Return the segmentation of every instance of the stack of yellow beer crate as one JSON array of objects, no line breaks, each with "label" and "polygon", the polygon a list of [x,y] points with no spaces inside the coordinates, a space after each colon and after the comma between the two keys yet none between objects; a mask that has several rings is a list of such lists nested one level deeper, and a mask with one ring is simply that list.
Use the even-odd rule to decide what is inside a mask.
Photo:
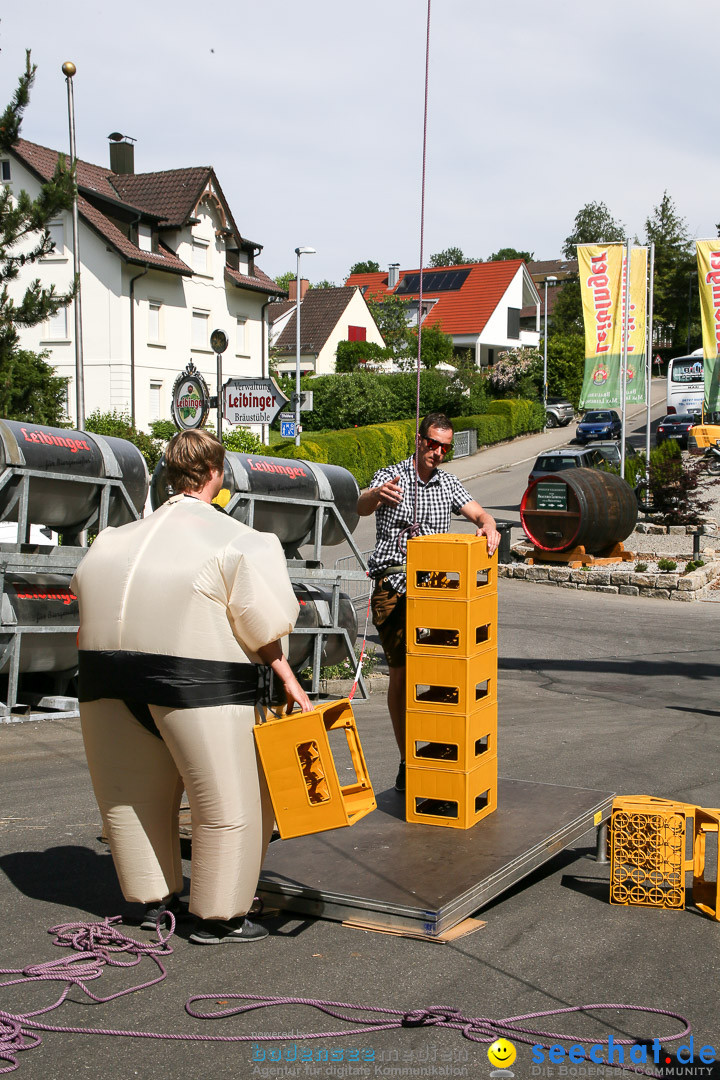
[{"label": "stack of yellow beer crate", "polygon": [[407,546],[407,653],[406,820],[467,830],[497,808],[497,556],[488,557],[486,538],[459,534],[441,534],[410,540]]}]

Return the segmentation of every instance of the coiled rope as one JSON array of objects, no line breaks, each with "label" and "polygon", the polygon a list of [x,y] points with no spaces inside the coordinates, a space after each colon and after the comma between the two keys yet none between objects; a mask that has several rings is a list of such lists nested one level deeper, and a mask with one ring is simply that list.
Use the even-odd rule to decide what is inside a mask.
[{"label": "coiled rope", "polygon": [[[44,982],[62,983],[60,995],[48,1005],[20,1014],[0,1009],[0,1062],[5,1062],[0,1074],[12,1072],[18,1067],[18,1054],[41,1045],[41,1032],[189,1042],[254,1043],[325,1039],[407,1028],[431,1027],[455,1030],[472,1043],[490,1044],[500,1037],[549,1050],[544,1040],[585,1045],[607,1046],[609,1040],[578,1036],[526,1026],[527,1021],[591,1011],[611,1011],[667,1017],[682,1025],[682,1031],[657,1038],[663,1044],[676,1041],[691,1033],[691,1025],[683,1015],[673,1011],[633,1005],[604,1003],[547,1010],[494,1020],[489,1017],[467,1017],[454,1007],[434,1006],[410,1011],[309,998],[252,994],[204,994],[191,996],[184,1008],[192,1018],[217,1020],[278,1006],[306,1006],[350,1026],[345,1029],[279,1036],[186,1034],[181,1032],[149,1032],[96,1027],[54,1025],[38,1020],[63,1004],[74,987],[80,990],[93,1002],[100,1005],[158,984],[168,976],[163,960],[174,952],[169,943],[174,930],[175,919],[168,913],[171,923],[168,933],[157,932],[157,940],[146,944],[124,935],[115,925],[121,918],[108,918],[100,923],[71,922],[50,928],[54,945],[71,949],[76,953],[56,960],[15,969],[0,969],[0,974],[14,976],[0,983],[0,988]],[[158,970],[153,978],[104,996],[93,992],[87,985],[101,977],[106,967],[137,967],[144,959],[152,962]],[[627,1063],[620,1065],[613,1062],[612,1066],[641,1075],[660,1078],[662,1074]],[[197,1007],[198,1003],[211,1000],[224,1007],[207,1012]],[[637,1045],[637,1039],[612,1039],[615,1046]]]}]

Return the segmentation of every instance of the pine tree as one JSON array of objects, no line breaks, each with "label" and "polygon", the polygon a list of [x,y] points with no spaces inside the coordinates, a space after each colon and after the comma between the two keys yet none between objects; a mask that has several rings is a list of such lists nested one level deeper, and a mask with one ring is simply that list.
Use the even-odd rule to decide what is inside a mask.
[{"label": "pine tree", "polygon": [[665,190],[660,204],[654,208],[651,215],[645,222],[646,242],[655,244],[654,302],[654,317],[657,324],[664,328],[674,348],[686,347],[689,317],[694,316],[695,327],[691,326],[691,342],[700,337],[697,287],[693,276],[697,270],[687,223],[678,213],[671,197]]},{"label": "pine tree", "polygon": [[[74,293],[58,294],[53,284],[45,288],[37,278],[27,286],[23,295],[17,301],[10,296],[9,285],[17,280],[21,271],[55,249],[48,230],[49,223],[63,211],[71,208],[76,187],[73,172],[60,154],[52,180],[44,183],[34,200],[23,189],[14,196],[9,186],[0,186],[0,414],[4,417],[50,423],[61,421],[66,380],[57,378],[45,360],[46,354],[37,354],[20,348],[19,330],[35,326],[52,316],[72,300]],[[28,104],[36,70],[27,51],[26,69],[19,79],[15,94],[0,118],[0,153],[7,153],[18,139],[23,115]]]}]

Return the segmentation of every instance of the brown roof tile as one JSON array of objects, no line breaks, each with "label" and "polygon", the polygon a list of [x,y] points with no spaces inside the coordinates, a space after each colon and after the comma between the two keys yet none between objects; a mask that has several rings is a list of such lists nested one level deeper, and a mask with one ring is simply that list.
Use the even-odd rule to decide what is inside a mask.
[{"label": "brown roof tile", "polygon": [[[301,336],[303,349],[319,353],[347,307],[355,291],[354,287],[340,286],[342,287],[309,289],[301,303]],[[281,351],[294,351],[296,344],[296,313],[292,314],[274,346]]]},{"label": "brown roof tile", "polygon": [[149,173],[113,175],[111,183],[123,200],[132,205],[164,218],[163,226],[178,228],[186,223],[212,173],[211,167],[197,167]]},{"label": "brown roof tile", "polygon": [[282,294],[283,290],[277,283],[256,266],[254,276],[245,275],[228,267],[225,270],[225,278],[239,287],[246,288],[270,294]]},{"label": "brown roof tile", "polygon": [[[163,245],[159,252],[147,252],[142,250],[125,236],[117,226],[81,193],[78,200],[78,212],[89,224],[129,262],[153,266],[173,272],[190,275],[192,270],[185,262]],[[48,179],[52,177],[58,158],[58,152],[23,140],[18,140],[12,151],[33,171],[42,179]],[[101,198],[108,198],[117,202],[119,194],[112,185],[112,178],[116,177],[111,171],[89,164],[78,159],[77,166],[78,187],[88,192],[93,191]]]}]

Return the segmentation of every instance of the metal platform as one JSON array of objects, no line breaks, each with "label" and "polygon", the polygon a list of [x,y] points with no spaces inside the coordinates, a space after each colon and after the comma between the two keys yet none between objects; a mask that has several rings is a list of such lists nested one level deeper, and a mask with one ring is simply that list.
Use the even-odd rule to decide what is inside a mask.
[{"label": "metal platform", "polygon": [[404,797],[391,790],[378,794],[378,809],[351,827],[270,844],[257,891],[269,906],[341,921],[357,921],[383,929],[403,930],[429,938],[438,937],[484,906],[610,816],[613,793],[507,779],[498,780],[498,810],[469,830],[410,824],[404,821]]}]

